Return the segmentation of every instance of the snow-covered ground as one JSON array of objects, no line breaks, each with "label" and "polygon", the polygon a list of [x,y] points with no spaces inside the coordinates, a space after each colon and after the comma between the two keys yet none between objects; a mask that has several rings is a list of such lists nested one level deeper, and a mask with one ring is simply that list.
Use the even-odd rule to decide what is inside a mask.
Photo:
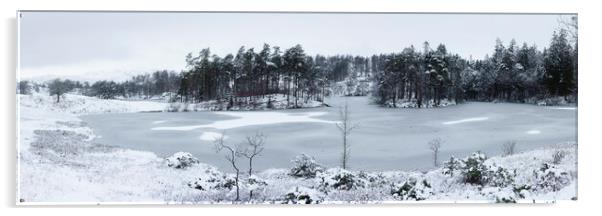
[{"label": "snow-covered ground", "polygon": [[229,100],[220,100],[222,101],[214,100],[206,101],[198,103],[174,102],[169,104],[168,111],[173,112],[203,111],[222,111],[226,110],[233,111],[266,110],[272,110],[296,108],[311,108],[324,106],[324,104],[318,101],[312,100],[306,100],[300,97],[297,101],[297,107],[295,107],[295,96],[289,96],[288,101],[286,95],[282,94],[272,94],[250,100],[246,97],[241,97],[237,99],[238,103],[234,103],[232,107],[228,108]]},{"label": "snow-covered ground", "polygon": [[[66,95],[58,105],[54,101],[55,97],[39,94],[33,95],[19,95],[18,139],[19,143],[18,202],[22,204],[36,204],[52,202],[89,203],[121,202],[166,203],[232,203],[235,198],[230,170],[220,170],[210,165],[196,162],[185,168],[178,169],[168,165],[172,163],[149,152],[137,151],[92,143],[95,133],[77,116],[90,113],[157,111],[164,110],[167,104],[151,102],[129,102],[114,100],[104,100],[74,95]],[[481,185],[465,183],[461,171],[452,170],[451,174],[442,174],[449,170],[442,167],[425,172],[409,171],[364,172],[325,168],[315,176],[306,178],[290,176],[288,169],[269,169],[255,174],[250,178],[243,172],[241,181],[240,200],[246,203],[383,203],[421,200],[430,201],[475,202],[517,201],[522,202],[566,200],[576,197],[577,168],[576,142],[552,147],[520,153],[505,157],[493,157],[480,163],[486,170],[487,183]],[[207,134],[200,139],[208,139],[216,134]],[[508,173],[497,174],[502,166]],[[498,183],[507,177],[513,180]],[[248,198],[252,189],[253,199]],[[157,126],[166,122],[154,122]]]},{"label": "snow-covered ground", "polygon": [[[396,108],[418,108],[418,104],[416,99],[404,99],[400,100],[397,100],[394,104],[392,100],[387,101],[383,106],[385,107]],[[430,108],[445,107],[449,106],[456,105],[456,102],[451,100],[443,99],[440,102],[440,104],[436,106],[434,100],[431,100],[424,102],[421,108]]]}]

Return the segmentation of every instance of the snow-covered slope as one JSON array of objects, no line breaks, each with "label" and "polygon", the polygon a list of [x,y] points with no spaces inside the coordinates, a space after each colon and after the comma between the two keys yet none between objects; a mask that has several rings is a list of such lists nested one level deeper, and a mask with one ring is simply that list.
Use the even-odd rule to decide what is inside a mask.
[{"label": "snow-covered slope", "polygon": [[60,102],[56,104],[56,97],[51,97],[46,94],[40,93],[35,93],[32,95],[18,95],[20,108],[32,108],[40,110],[71,113],[74,114],[89,114],[115,112],[132,112],[155,111],[164,111],[168,108],[168,103],[145,101],[134,101],[112,100],[108,100],[73,94],[66,94],[62,96]]},{"label": "snow-covered slope", "polygon": [[[210,165],[198,163],[193,163],[188,167],[178,169],[168,166],[168,162],[152,153],[93,144],[94,133],[76,115],[89,113],[151,111],[162,110],[166,104],[146,102],[131,102],[111,100],[101,100],[84,96],[68,95],[57,105],[52,96],[39,95],[19,95],[19,148],[18,203],[29,204],[56,202],[96,203],[102,202],[187,203],[232,203],[235,199],[235,190],[233,186],[233,174],[221,171]],[[507,172],[500,176],[511,176],[513,183],[501,182],[498,174],[488,173],[488,183],[481,185],[465,183],[462,172],[457,170],[445,175],[447,169],[443,167],[425,173],[400,171],[374,172],[349,171],[336,168],[326,169],[309,178],[289,176],[287,169],[271,169],[255,174],[250,178],[241,173],[240,201],[244,203],[347,203],[400,202],[420,200],[429,201],[475,202],[517,201],[522,202],[566,200],[576,197],[576,144],[566,144],[551,148],[525,152],[506,157],[491,157],[481,164],[492,172],[502,166]],[[253,189],[253,199],[248,197]]]}]

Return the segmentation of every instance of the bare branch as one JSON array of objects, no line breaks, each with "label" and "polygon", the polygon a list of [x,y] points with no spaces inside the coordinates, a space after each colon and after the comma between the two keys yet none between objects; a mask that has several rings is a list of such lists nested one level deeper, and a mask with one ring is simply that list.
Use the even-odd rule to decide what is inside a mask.
[{"label": "bare branch", "polygon": [[224,150],[227,152],[225,156],[226,159],[230,164],[235,171],[236,175],[235,177],[236,195],[236,199],[238,202],[239,198],[239,175],[240,171],[237,165],[237,158],[241,155],[241,151],[238,150],[239,148],[227,145],[224,140],[225,140],[225,136],[223,132],[219,136],[214,139],[214,143],[217,154],[218,153]]}]

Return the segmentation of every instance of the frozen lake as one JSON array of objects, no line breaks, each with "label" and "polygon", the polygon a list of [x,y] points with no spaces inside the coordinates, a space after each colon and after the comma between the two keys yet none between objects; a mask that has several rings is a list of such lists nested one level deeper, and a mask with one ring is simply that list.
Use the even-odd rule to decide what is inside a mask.
[{"label": "frozen lake", "polygon": [[[338,120],[339,106],[348,101],[352,122],[360,124],[349,136],[351,148],[349,167],[356,170],[403,170],[426,169],[432,167],[432,156],[426,145],[433,138],[441,138],[444,142],[441,149],[440,158],[444,160],[453,155],[461,157],[478,150],[491,155],[501,154],[502,144],[512,140],[516,141],[518,151],[530,149],[570,141],[576,141],[577,131],[577,109],[568,107],[543,107],[523,104],[489,103],[471,102],[451,107],[432,109],[397,109],[383,108],[369,104],[369,97],[335,97],[327,101],[332,107],[275,111],[233,112],[142,113],[86,115],[82,117],[99,137],[95,141],[99,143],[138,150],[152,151],[163,158],[179,151],[190,152],[203,162],[214,165],[223,170],[230,171],[222,153],[216,153],[211,139],[219,132],[225,131],[227,138],[225,143],[236,144],[243,142],[245,136],[259,131],[267,135],[265,150],[262,155],[255,159],[256,169],[277,168],[288,168],[293,157],[301,153],[312,155],[325,166],[338,166],[341,153],[341,136],[334,122]],[[246,164],[241,161],[242,168]]]}]

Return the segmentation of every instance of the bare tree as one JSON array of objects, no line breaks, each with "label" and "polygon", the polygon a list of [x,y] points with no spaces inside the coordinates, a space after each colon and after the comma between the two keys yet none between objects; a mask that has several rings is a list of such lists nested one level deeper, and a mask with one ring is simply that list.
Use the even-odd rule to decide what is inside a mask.
[{"label": "bare tree", "polygon": [[214,143],[216,150],[218,153],[224,150],[228,153],[225,156],[226,160],[228,161],[235,171],[236,175],[235,176],[236,198],[236,201],[240,200],[239,199],[239,190],[240,192],[239,183],[239,178],[240,170],[238,166],[237,165],[237,158],[241,156],[241,152],[238,147],[226,145],[224,141],[225,137],[223,132],[219,137],[214,138]]},{"label": "bare tree", "polygon": [[[266,141],[266,137],[263,133],[258,132],[254,135],[246,137],[247,147],[242,151],[241,151],[240,155],[248,159],[249,165],[249,166],[248,174],[250,178],[252,175],[253,163],[253,159],[257,156],[261,154],[264,149],[265,139]],[[250,193],[250,197],[252,200],[253,193],[252,189],[249,193]]]},{"label": "bare tree", "polygon": [[505,156],[509,156],[514,154],[515,153],[516,145],[517,144],[516,141],[509,141],[505,143],[504,143],[502,147],[502,155]]},{"label": "bare tree", "polygon": [[434,164],[435,167],[438,166],[438,156],[441,146],[443,142],[440,138],[436,138],[428,142],[428,148],[431,150],[433,154]]},{"label": "bare tree", "polygon": [[560,164],[561,161],[565,158],[568,153],[565,151],[561,150],[558,150],[554,151],[552,156],[553,160],[552,163],[555,164]]},{"label": "bare tree", "polygon": [[347,102],[346,101],[344,106],[340,111],[340,117],[341,121],[335,124],[340,129],[343,140],[343,144],[342,163],[342,168],[345,169],[347,168],[347,164],[349,156],[349,150],[348,137],[350,133],[353,129],[357,127],[357,125],[352,123],[350,117],[348,106]]},{"label": "bare tree", "polygon": [[246,137],[246,141],[248,146],[241,152],[241,155],[249,160],[249,168],[248,172],[249,176],[252,176],[253,159],[257,156],[261,154],[264,149],[264,145],[267,137],[262,133],[258,132],[254,135]]}]

